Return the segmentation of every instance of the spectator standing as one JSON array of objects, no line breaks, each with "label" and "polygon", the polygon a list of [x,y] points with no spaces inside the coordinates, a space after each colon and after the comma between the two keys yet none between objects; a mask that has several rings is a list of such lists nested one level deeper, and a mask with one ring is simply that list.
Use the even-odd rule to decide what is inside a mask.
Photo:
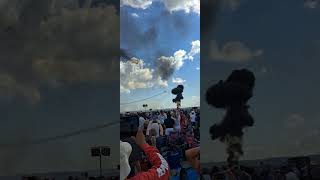
[{"label": "spectator standing", "polygon": [[170,133],[171,132],[175,131],[174,130],[174,128],[173,130],[175,122],[174,120],[171,116],[171,114],[168,114],[167,116],[167,120],[166,118],[164,122],[165,128],[165,135],[167,135],[167,137]]},{"label": "spectator standing", "polygon": [[160,124],[162,124],[163,126],[165,119],[167,119],[167,115],[165,114],[163,110],[161,110],[159,115],[158,118],[160,122]]}]

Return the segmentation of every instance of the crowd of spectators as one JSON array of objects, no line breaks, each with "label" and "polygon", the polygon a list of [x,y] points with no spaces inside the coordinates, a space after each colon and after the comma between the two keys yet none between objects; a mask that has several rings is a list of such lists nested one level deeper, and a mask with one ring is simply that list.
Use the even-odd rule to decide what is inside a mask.
[{"label": "crowd of spectators", "polygon": [[207,168],[202,168],[201,175],[201,180],[311,180],[311,179],[306,168],[299,168],[296,166],[288,165],[284,165],[281,167],[273,167],[262,162],[258,166],[254,167],[236,166],[227,167],[229,166],[221,166],[223,167],[213,166],[211,169]]},{"label": "crowd of spectators", "polygon": [[[192,108],[182,109],[178,108],[176,109],[172,109],[155,111],[145,112],[132,112],[121,115],[124,116],[128,116],[135,114],[139,116],[139,121],[142,126],[144,136],[145,134],[146,142],[150,145],[155,147],[167,162],[170,168],[170,179],[174,180],[175,179],[198,179],[200,172],[199,158],[200,152],[199,146],[200,144],[200,108]],[[142,154],[140,158],[139,155],[134,155],[134,150],[131,155],[131,161],[135,170],[139,172],[147,171],[151,167],[148,157]],[[129,143],[134,147],[134,143]],[[132,159],[137,156],[139,158]]]}]

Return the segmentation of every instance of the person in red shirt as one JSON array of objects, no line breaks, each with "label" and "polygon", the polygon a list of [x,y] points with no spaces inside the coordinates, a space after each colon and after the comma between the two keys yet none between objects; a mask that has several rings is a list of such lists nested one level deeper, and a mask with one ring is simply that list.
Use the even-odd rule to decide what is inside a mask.
[{"label": "person in red shirt", "polygon": [[169,171],[169,166],[167,162],[162,156],[159,152],[157,148],[150,145],[146,143],[144,133],[140,130],[138,130],[135,140],[136,142],[141,148],[145,153],[152,166],[149,170],[144,172],[140,172],[136,174],[131,177],[128,177],[129,174],[131,169],[129,164],[129,160],[128,160],[131,153],[132,149],[131,145],[129,143],[123,142],[120,141],[120,180],[168,180],[170,175]]}]

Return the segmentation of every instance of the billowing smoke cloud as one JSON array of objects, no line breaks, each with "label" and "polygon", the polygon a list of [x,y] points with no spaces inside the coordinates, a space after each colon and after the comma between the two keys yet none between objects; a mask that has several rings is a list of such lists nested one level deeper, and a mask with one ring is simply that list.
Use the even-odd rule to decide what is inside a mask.
[{"label": "billowing smoke cloud", "polygon": [[[166,87],[168,86],[168,81],[175,71],[180,69],[183,65],[185,60],[189,60],[192,61],[196,55],[200,53],[200,40],[196,40],[191,42],[191,48],[188,53],[184,50],[179,50],[175,52],[173,56],[165,57],[167,56],[162,56],[157,59],[155,63],[155,68],[147,66],[144,60],[135,57],[129,58],[127,52],[122,49],[121,54],[123,57],[120,62],[120,92],[125,93],[130,93],[130,91],[135,89],[150,88],[155,86]],[[174,81],[175,84],[178,81]]]},{"label": "billowing smoke cloud", "polygon": [[185,60],[193,60],[194,56],[200,53],[200,41],[198,40],[191,42],[191,46],[192,45],[191,49],[188,53],[184,50],[179,50],[175,52],[173,56],[168,57],[162,56],[159,58],[158,59],[156,63],[157,67],[157,72],[160,77],[165,80],[167,80],[172,76],[175,71],[180,69],[183,65]]},{"label": "billowing smoke cloud", "polygon": [[227,160],[230,164],[235,161],[237,162],[243,153],[242,146],[243,128],[249,126],[253,126],[254,121],[248,110],[249,106],[247,105],[247,101],[252,97],[255,80],[254,74],[252,72],[245,69],[239,70],[234,70],[230,76],[224,81],[220,81],[212,86],[208,89],[206,95],[206,99],[207,103],[217,108],[221,108],[226,109],[226,114],[223,119],[221,123],[215,124],[210,128],[210,132],[213,140],[218,138],[227,145],[227,152],[229,156]]},{"label": "billowing smoke cloud", "polygon": [[174,55],[174,56],[167,57],[163,56],[158,59],[157,64],[157,72],[160,77],[165,80],[168,80],[175,71],[175,70],[179,70],[183,65],[183,57],[185,56],[186,52],[183,50],[178,50]]},{"label": "billowing smoke cloud", "polygon": [[100,7],[104,2],[97,3],[95,1],[87,1],[95,4],[100,8],[79,8],[79,0],[70,0],[66,1],[58,0],[23,0],[25,1],[12,0],[8,1],[2,0],[0,6],[0,36],[1,40],[0,47],[0,77],[5,80],[1,82],[0,95],[8,95],[12,97],[22,97],[33,103],[37,102],[41,99],[40,86],[57,86],[88,82],[104,82],[116,76],[111,73],[119,73],[114,71],[119,54],[119,42],[115,37],[119,37],[119,19],[116,8],[112,5]]}]

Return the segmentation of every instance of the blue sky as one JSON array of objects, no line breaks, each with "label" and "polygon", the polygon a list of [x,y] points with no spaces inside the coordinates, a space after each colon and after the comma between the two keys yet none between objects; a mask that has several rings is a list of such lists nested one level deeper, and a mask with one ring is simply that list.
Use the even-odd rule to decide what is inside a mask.
[{"label": "blue sky", "polygon": [[[290,156],[314,154],[320,153],[319,141],[320,137],[319,121],[320,115],[318,109],[319,93],[320,87],[318,83],[319,79],[320,35],[319,37],[320,26],[318,22],[320,15],[319,1],[314,5],[306,3],[312,1],[292,1],[288,0],[282,1],[270,0],[272,1],[241,1],[236,8],[232,9],[226,5],[220,8],[215,20],[214,30],[205,36],[201,36],[202,51],[201,56],[201,112],[202,116],[201,143],[203,162],[214,161],[222,161],[226,159],[226,155],[223,143],[210,141],[209,128],[213,123],[221,120],[224,112],[208,106],[204,98],[205,91],[211,84],[227,77],[233,69],[242,68],[248,68],[256,74],[256,85],[253,98],[249,102],[251,107],[250,111],[256,120],[255,126],[247,129],[244,138],[245,159],[256,159],[268,157]],[[212,46],[210,42],[214,41],[218,46]],[[215,153],[211,153],[214,148]]]},{"label": "blue sky", "polygon": [[[198,13],[193,11],[187,12],[183,10],[170,11],[164,2],[156,1],[145,9],[139,8],[135,8],[129,4],[121,6],[120,13],[120,38],[121,48],[124,49],[130,58],[137,58],[143,61],[144,64],[143,69],[154,70],[152,80],[154,84],[147,87],[139,88],[126,88],[126,92],[121,91],[120,102],[124,103],[146,98],[167,90],[167,93],[161,95],[146,101],[121,106],[120,111],[141,110],[144,103],[148,104],[150,109],[175,107],[171,100],[174,96],[170,93],[171,89],[177,85],[172,80],[178,78],[184,80],[185,90],[184,94],[185,98],[182,105],[186,107],[199,105],[200,79],[200,53],[193,54],[193,61],[184,57],[183,64],[180,68],[176,68],[174,72],[167,78],[160,78],[167,82],[167,86],[159,86],[154,80],[157,76],[158,58],[162,56],[167,57],[173,57],[173,61],[175,61],[174,55],[176,51],[183,50],[188,54],[192,47],[192,42],[199,41],[200,35],[200,17]],[[131,81],[130,77],[122,77],[128,75],[128,71],[119,78],[125,78],[127,82],[121,81],[120,83],[125,86]],[[149,81],[143,81],[143,83],[149,83]],[[129,63],[130,59],[126,62]]]}]

